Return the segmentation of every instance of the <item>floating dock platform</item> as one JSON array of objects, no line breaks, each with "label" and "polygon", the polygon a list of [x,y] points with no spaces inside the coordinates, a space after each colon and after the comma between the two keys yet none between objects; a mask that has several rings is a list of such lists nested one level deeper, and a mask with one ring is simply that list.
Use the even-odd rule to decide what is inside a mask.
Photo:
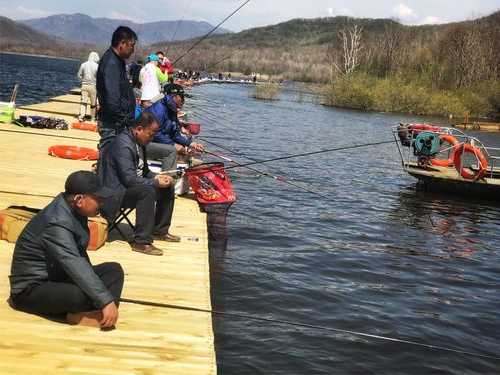
[{"label": "floating dock platform", "polygon": [[[68,325],[14,310],[8,304],[10,267],[14,244],[0,240],[0,327],[0,374],[152,374],[217,374],[211,313],[122,302],[119,310],[120,316],[116,330],[106,332],[93,328]],[[89,253],[93,264],[109,261],[120,262],[125,271],[125,282],[122,297],[128,300],[134,300],[207,310],[211,309],[208,247],[206,215],[200,212],[195,200],[178,196],[176,200],[171,232],[181,236],[181,243],[154,242],[165,251],[163,257],[154,257],[131,251],[130,246],[113,231],[107,243],[97,251]],[[0,210],[15,204],[41,209],[63,190],[65,178],[74,170],[91,169],[92,162],[60,159],[49,156],[47,151],[50,146],[61,144],[97,148],[98,133],[79,130],[57,130],[22,128],[11,124],[0,124],[2,158],[0,162]],[[79,96],[65,95],[43,103],[17,108],[16,117],[25,114],[63,118],[70,123],[76,121],[79,105]]]}]

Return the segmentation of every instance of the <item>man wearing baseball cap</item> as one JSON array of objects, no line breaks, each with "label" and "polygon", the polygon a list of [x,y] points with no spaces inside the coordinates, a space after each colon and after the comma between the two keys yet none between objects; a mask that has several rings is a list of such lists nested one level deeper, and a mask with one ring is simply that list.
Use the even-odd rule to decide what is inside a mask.
[{"label": "man wearing baseball cap", "polygon": [[160,125],[160,129],[155,135],[153,142],[147,145],[147,150],[150,157],[161,161],[163,171],[171,170],[176,168],[176,164],[177,154],[184,154],[189,153],[193,150],[201,153],[204,149],[202,144],[193,141],[191,136],[182,135],[181,128],[177,113],[183,107],[185,94],[183,87],[177,84],[168,84],[164,86],[164,91],[166,95],[162,100],[158,101],[145,110],[154,115]]},{"label": "man wearing baseball cap", "polygon": [[92,266],[86,251],[89,240],[88,217],[97,216],[104,199],[110,198],[114,192],[101,186],[96,175],[89,171],[78,171],[69,175],[66,181],[64,193],[60,194],[28,223],[16,242],[11,267],[10,284],[11,288],[10,303],[16,309],[35,314],[60,317],[65,316],[68,323],[90,325],[111,329],[118,321],[118,306],[123,286],[124,276],[120,263],[111,262]]}]

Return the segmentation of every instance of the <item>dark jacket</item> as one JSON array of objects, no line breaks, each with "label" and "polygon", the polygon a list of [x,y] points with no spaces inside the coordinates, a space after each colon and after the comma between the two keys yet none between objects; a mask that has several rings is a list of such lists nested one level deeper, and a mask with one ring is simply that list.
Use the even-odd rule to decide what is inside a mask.
[{"label": "dark jacket", "polygon": [[60,194],[28,223],[17,240],[14,251],[10,274],[11,295],[15,296],[30,288],[48,281],[59,282],[71,282],[77,285],[94,303],[97,308],[102,308],[114,299],[99,277],[94,272],[86,251],[89,240],[89,231],[86,218],[79,215],[73,211],[66,201],[63,194]]},{"label": "dark jacket", "polygon": [[[99,169],[98,176],[101,184],[117,192],[114,197],[106,200],[102,209],[103,216],[111,223],[116,216],[120,207],[124,195],[127,188],[140,185],[147,186],[158,187],[158,182],[154,180],[155,174],[148,169],[147,162],[146,148],[138,145],[132,132],[132,129],[128,128],[115,137],[110,146],[103,150],[102,161]],[[137,172],[139,161],[139,157],[137,147],[142,147],[145,163],[142,177],[138,176]]]},{"label": "dark jacket", "polygon": [[165,144],[172,144],[176,143],[185,146],[189,146],[192,141],[191,137],[183,136],[180,130],[180,126],[177,114],[177,106],[171,95],[167,95],[161,100],[148,107],[145,111],[150,112],[154,115],[160,125],[160,129],[155,135],[153,142]]},{"label": "dark jacket", "polygon": [[97,94],[100,106],[100,109],[98,114],[104,128],[111,128],[120,130],[133,124],[135,113],[135,98],[132,87],[127,77],[125,62],[116,54],[112,48],[109,48],[102,57],[100,61],[97,73],[96,84]]}]

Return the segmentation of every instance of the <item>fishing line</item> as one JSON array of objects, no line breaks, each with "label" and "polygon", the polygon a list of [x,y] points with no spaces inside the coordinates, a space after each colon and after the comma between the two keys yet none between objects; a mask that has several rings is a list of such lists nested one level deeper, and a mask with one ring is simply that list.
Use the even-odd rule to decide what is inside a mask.
[{"label": "fishing line", "polygon": [[192,0],[191,0],[187,9],[187,12],[184,12],[183,17],[182,15],[181,20],[177,20],[176,25],[176,27],[172,36],[166,49],[165,56],[168,56],[168,53],[170,46],[172,43],[176,35],[179,28],[181,22],[182,23],[183,22],[186,15],[191,9],[192,4]]},{"label": "fishing line", "polygon": [[[264,160],[257,161],[240,165],[239,167],[245,167],[253,165],[283,160],[286,160],[294,158],[307,156],[325,153],[337,151],[349,150],[354,149],[385,144],[393,143],[397,141],[391,140],[389,141],[383,141],[363,144],[329,149],[320,150],[306,153],[297,154],[276,158]],[[235,166],[225,168],[228,169],[235,168]]]},{"label": "fishing line", "polygon": [[251,1],[247,0],[242,4],[234,11],[217,25],[210,31],[202,37],[196,42],[182,55],[173,62],[173,66],[174,65],[183,58],[192,50],[199,44],[214,32],[224,23],[235,14],[242,8]]},{"label": "fishing line", "polygon": [[[327,199],[331,199],[331,197],[310,189],[301,185],[294,183],[282,176],[277,176],[257,169],[250,167],[244,167],[259,174],[287,184],[295,187],[305,191],[322,197]],[[211,155],[235,164],[235,166],[241,166],[243,165],[231,159],[215,153],[205,150],[204,152]]]},{"label": "fishing line", "polygon": [[238,313],[231,313],[208,309],[153,302],[133,299],[121,298],[121,302],[154,307],[182,310],[197,312],[208,313],[216,315],[253,320],[300,327],[324,331],[346,334],[380,340],[395,342],[420,347],[437,351],[443,351],[466,355],[474,357],[491,359],[499,361],[500,357],[494,356],[441,346],[421,343],[414,341],[407,340],[355,331],[296,322],[284,320],[267,318]]}]

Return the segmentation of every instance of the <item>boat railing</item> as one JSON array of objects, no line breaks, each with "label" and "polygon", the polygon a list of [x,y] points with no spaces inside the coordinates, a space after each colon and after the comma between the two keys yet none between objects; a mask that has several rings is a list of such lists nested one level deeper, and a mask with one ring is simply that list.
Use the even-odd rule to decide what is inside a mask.
[{"label": "boat railing", "polygon": [[[418,134],[422,132],[429,132],[437,134],[441,137],[445,135],[452,135],[458,142],[458,144],[452,144],[448,147],[439,149],[439,154],[443,154],[448,153],[447,158],[463,144],[469,144],[478,149],[488,162],[488,174],[490,178],[494,176],[494,172],[499,173],[497,166],[500,166],[500,148],[496,147],[487,147],[477,138],[466,134],[462,131],[456,128],[426,125],[427,128],[412,129],[411,124],[402,124],[392,127],[392,132],[396,142],[401,159],[403,169],[407,171],[416,165],[420,164],[421,158],[415,150],[415,140]],[[478,167],[473,165],[472,168]]]}]

